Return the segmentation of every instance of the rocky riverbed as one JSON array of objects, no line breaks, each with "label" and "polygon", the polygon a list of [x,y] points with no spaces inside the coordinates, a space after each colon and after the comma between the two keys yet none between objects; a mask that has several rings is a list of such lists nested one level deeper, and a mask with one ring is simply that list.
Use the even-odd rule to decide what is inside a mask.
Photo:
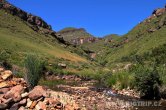
[{"label": "rocky riverbed", "polygon": [[22,78],[15,78],[10,70],[5,70],[4,68],[0,68],[0,109],[3,110],[45,110],[79,110],[81,109],[72,98],[69,94],[63,92],[59,92],[53,91],[44,87],[40,86],[36,86],[33,90],[29,91],[28,90],[26,81]]},{"label": "rocky riverbed", "polygon": [[[80,83],[79,82],[80,86],[79,85],[75,86],[67,85],[58,85],[52,90],[47,87],[40,86],[36,86],[33,90],[29,91],[28,90],[26,81],[22,78],[16,78],[12,73],[10,70],[5,70],[4,68],[0,68],[0,109],[3,110],[139,110],[137,109],[143,110],[165,110],[163,105],[165,105],[166,104],[161,103],[162,107],[157,108],[153,109],[154,107],[151,109],[147,109],[150,107],[144,107],[142,108],[134,106],[130,103],[128,102],[135,102],[139,101],[139,98],[135,92],[131,90],[127,90],[117,91],[109,89],[101,88],[97,88],[93,87],[93,81],[87,81]],[[81,80],[77,78],[77,82]],[[62,79],[66,80],[66,77]]]}]

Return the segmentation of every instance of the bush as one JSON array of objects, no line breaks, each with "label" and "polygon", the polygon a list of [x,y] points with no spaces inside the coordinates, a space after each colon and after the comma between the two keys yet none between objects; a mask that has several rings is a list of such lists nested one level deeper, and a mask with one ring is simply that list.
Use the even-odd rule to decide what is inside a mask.
[{"label": "bush", "polygon": [[121,89],[128,88],[128,87],[133,88],[134,84],[133,86],[134,82],[134,75],[128,72],[124,71],[123,72],[115,73],[113,74],[105,80],[107,86],[109,87],[113,87],[117,89]]},{"label": "bush", "polygon": [[5,50],[3,51],[1,51],[0,54],[0,65],[4,67],[6,69],[11,69],[12,67],[13,66],[9,63],[10,53],[9,53]]},{"label": "bush", "polygon": [[26,72],[25,77],[25,78],[27,82],[29,89],[33,89],[33,87],[35,87],[38,83],[38,82],[42,75],[41,72],[42,74],[42,68],[43,70],[44,63],[39,60],[38,56],[34,55],[30,55],[32,54],[28,55],[27,56],[25,60],[25,66],[27,74]]},{"label": "bush", "polygon": [[160,99],[160,95],[159,88],[161,86],[161,82],[159,74],[155,67],[153,69],[149,69],[149,68],[143,66],[139,66],[136,72],[135,77],[135,82],[137,90],[140,91],[141,95],[140,93],[141,98],[146,99]]}]

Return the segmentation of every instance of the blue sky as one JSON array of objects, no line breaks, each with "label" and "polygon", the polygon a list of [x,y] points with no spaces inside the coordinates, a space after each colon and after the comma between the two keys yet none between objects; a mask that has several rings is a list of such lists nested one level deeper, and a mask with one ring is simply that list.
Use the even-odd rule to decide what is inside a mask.
[{"label": "blue sky", "polygon": [[43,18],[48,24],[52,25],[53,29],[56,31],[58,31],[66,27],[75,27],[80,28],[82,27],[92,34],[98,37],[101,37],[108,34],[118,34],[120,35],[125,34],[133,28],[133,27],[146,18],[151,14],[153,10],[159,7],[164,7],[164,6],[166,2],[165,0],[8,0],[9,2],[22,9],[30,13],[34,14]]}]

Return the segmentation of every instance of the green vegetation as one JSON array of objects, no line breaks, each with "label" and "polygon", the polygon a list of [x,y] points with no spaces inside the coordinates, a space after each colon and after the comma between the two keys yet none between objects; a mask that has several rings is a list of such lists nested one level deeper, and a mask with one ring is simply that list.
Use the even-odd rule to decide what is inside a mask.
[{"label": "green vegetation", "polygon": [[161,98],[159,90],[160,87],[162,82],[159,75],[158,71],[155,66],[153,69],[147,68],[144,66],[139,66],[141,67],[137,67],[137,70],[135,76],[135,84],[138,91],[140,91],[141,95],[141,98],[148,99],[159,99]]},{"label": "green vegetation", "polygon": [[[161,45],[165,44],[166,39],[165,34],[166,36],[166,26],[164,25],[160,25],[160,23],[163,24],[166,20],[166,13],[164,13],[164,14],[160,16],[153,19],[149,22],[146,21],[142,22],[133,28],[130,32],[123,36],[118,39],[117,40],[115,43],[111,43],[103,56],[108,61],[107,66],[109,66],[113,64],[113,63],[120,62],[121,62],[122,57],[124,59],[131,56],[136,55],[142,55],[146,53],[151,52],[151,50],[160,46]],[[152,29],[156,30],[154,32],[150,32],[148,31]],[[128,39],[128,42],[124,43],[125,39]]]},{"label": "green vegetation", "polygon": [[[27,73],[26,72],[25,76],[31,90],[38,82],[42,85],[45,85],[53,87],[58,84],[66,84],[68,83],[62,80],[56,81],[49,81],[42,79],[41,80],[42,72],[49,72],[53,75],[75,75],[85,80],[91,80],[93,79],[97,81],[96,86],[106,87],[110,87],[116,89],[120,89],[129,88],[137,90],[140,92],[142,97],[148,99],[159,99],[165,89],[166,83],[166,42],[166,13],[165,13],[158,17],[153,18],[151,21],[147,21],[142,22],[135,27],[130,32],[125,35],[120,37],[117,35],[108,35],[94,43],[84,43],[83,45],[75,47],[66,45],[62,43],[58,42],[55,36],[48,34],[44,34],[33,30],[31,25],[17,17],[7,13],[3,10],[0,10],[0,65],[5,67],[7,69],[12,69],[12,64],[16,65],[22,69],[19,71],[15,71],[15,75],[19,77],[23,77],[24,65]],[[83,29],[78,29],[69,27],[71,28],[65,28],[56,34],[61,34],[64,39],[68,41],[75,38],[81,38],[94,37]],[[85,51],[94,51],[98,57],[93,61],[88,61],[88,55]],[[130,65],[131,68],[124,69],[125,65]],[[59,66],[59,63],[67,65],[65,67]],[[37,55],[29,54],[31,53],[35,53]],[[45,71],[42,70],[44,66]],[[47,61],[44,64],[43,61]]]},{"label": "green vegetation", "polygon": [[70,42],[72,39],[81,38],[95,37],[87,32],[86,31],[85,29],[81,28],[68,27],[66,28],[65,28],[58,32],[59,35],[60,33],[65,40]]},{"label": "green vegetation", "polygon": [[33,87],[35,87],[38,83],[42,75],[43,67],[44,69],[44,63],[37,57],[39,56],[33,55],[30,54],[29,56],[28,54],[25,60],[25,66],[26,70],[25,79],[27,82],[29,89],[33,89]]}]

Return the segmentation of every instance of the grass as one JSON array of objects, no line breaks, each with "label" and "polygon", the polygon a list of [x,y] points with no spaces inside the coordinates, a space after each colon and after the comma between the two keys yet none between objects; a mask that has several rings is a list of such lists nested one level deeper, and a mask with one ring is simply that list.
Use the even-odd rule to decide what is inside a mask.
[{"label": "grass", "polygon": [[117,48],[112,48],[106,47],[108,48],[106,52],[104,53],[108,53],[103,55],[104,57],[108,62],[108,66],[114,62],[115,62],[119,61],[122,57],[126,56],[130,56],[132,54],[136,54],[140,55],[150,51],[154,48],[159,46],[165,43],[166,43],[166,36],[165,38],[166,32],[166,26],[163,26],[158,30],[152,33],[148,33],[147,29],[148,30],[150,29],[156,28],[158,27],[160,22],[164,20],[166,21],[166,14],[163,14],[163,15],[159,17],[152,20],[151,22],[147,23],[148,22],[143,22],[134,27],[130,32],[123,36],[118,39],[117,43],[121,41],[126,37],[129,39],[129,42]]},{"label": "grass", "polygon": [[10,61],[14,64],[22,65],[22,63],[25,57],[28,53],[35,53],[44,58],[52,61],[55,59],[63,59],[67,61],[73,62],[73,64],[77,63],[78,62],[83,62],[88,63],[87,59],[74,53],[72,53],[68,50],[64,48],[64,44],[58,43],[58,41],[52,36],[48,35],[46,36],[43,34],[38,33],[34,31],[23,21],[19,18],[6,13],[5,11],[1,10],[0,11],[0,52],[2,51],[6,51],[10,52]]}]

